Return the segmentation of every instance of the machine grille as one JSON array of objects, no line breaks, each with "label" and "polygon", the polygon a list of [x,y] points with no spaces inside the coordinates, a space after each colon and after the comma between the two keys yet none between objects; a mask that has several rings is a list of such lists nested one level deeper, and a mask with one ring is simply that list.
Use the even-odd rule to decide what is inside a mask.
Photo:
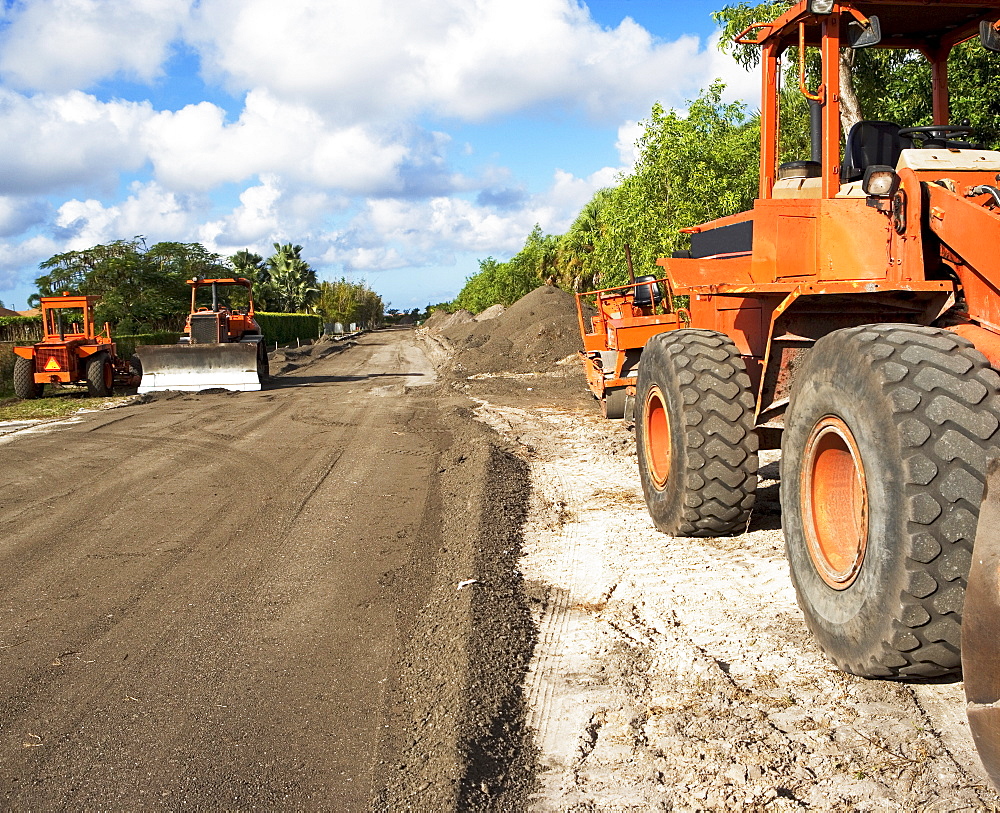
[{"label": "machine grille", "polygon": [[35,353],[35,371],[38,373],[46,373],[65,372],[70,370],[70,355],[69,350],[66,346],[50,347],[41,346]]},{"label": "machine grille", "polygon": [[196,313],[191,316],[191,343],[220,343],[220,334],[219,313],[210,312],[208,313]]}]

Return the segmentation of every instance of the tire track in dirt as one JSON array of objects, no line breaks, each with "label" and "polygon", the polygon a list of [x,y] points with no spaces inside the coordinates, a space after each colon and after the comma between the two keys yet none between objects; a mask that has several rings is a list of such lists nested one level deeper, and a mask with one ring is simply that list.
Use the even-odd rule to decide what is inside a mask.
[{"label": "tire track in dirt", "polygon": [[[436,799],[435,809],[458,809],[460,799],[516,798],[528,770],[511,751],[520,722],[520,678],[530,642],[530,623],[519,619],[519,583],[513,578],[525,477],[498,440],[462,411],[465,403],[430,386],[435,374],[406,331],[369,336],[350,353],[298,359],[297,369],[260,393],[166,396],[115,414],[92,415],[3,443],[0,473],[0,754],[0,808],[18,809],[367,809],[377,798]],[[437,727],[415,725],[409,714],[418,708],[434,715]],[[421,770],[399,768],[412,738]],[[456,592],[455,581],[476,574],[483,587]]]}]

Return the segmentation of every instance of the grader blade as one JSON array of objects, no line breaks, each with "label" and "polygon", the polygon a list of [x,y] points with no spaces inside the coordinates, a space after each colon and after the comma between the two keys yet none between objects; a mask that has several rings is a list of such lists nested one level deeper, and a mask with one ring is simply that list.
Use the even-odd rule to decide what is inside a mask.
[{"label": "grader blade", "polygon": [[964,607],[962,630],[962,661],[968,718],[979,755],[994,785],[1000,788],[1000,460],[993,460],[990,465],[973,554]]},{"label": "grader blade", "polygon": [[258,349],[255,343],[153,345],[136,347],[142,367],[142,377],[138,393],[163,391],[196,391],[219,388],[236,391],[256,391],[261,389],[257,360]]}]

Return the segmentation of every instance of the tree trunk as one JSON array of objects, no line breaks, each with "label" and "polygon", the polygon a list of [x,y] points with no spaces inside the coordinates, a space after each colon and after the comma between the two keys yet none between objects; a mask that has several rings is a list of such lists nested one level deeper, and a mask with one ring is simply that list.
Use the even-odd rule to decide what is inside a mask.
[{"label": "tree trunk", "polygon": [[858,99],[853,86],[853,69],[855,58],[855,51],[851,48],[841,48],[840,53],[839,64],[840,86],[840,117],[845,139],[847,134],[852,126],[863,118]]}]

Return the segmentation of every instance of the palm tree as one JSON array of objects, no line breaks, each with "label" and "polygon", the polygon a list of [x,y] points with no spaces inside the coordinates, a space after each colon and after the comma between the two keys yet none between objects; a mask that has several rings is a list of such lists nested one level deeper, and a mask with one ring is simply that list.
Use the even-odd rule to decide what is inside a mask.
[{"label": "palm tree", "polygon": [[269,301],[273,301],[274,297],[270,288],[270,275],[266,264],[262,256],[244,248],[228,258],[236,274],[251,280],[254,284],[254,298],[258,310],[267,310]]},{"label": "palm tree", "polygon": [[608,197],[608,190],[602,188],[584,206],[566,234],[560,239],[559,252],[559,263],[564,273],[564,279],[577,291],[592,287],[596,273],[594,265],[594,253],[596,245],[602,235],[603,229],[601,214]]},{"label": "palm tree", "polygon": [[274,243],[275,253],[266,261],[266,265],[275,299],[274,306],[285,312],[298,312],[305,311],[315,298],[319,290],[316,274],[301,257],[302,246],[298,245]]}]

